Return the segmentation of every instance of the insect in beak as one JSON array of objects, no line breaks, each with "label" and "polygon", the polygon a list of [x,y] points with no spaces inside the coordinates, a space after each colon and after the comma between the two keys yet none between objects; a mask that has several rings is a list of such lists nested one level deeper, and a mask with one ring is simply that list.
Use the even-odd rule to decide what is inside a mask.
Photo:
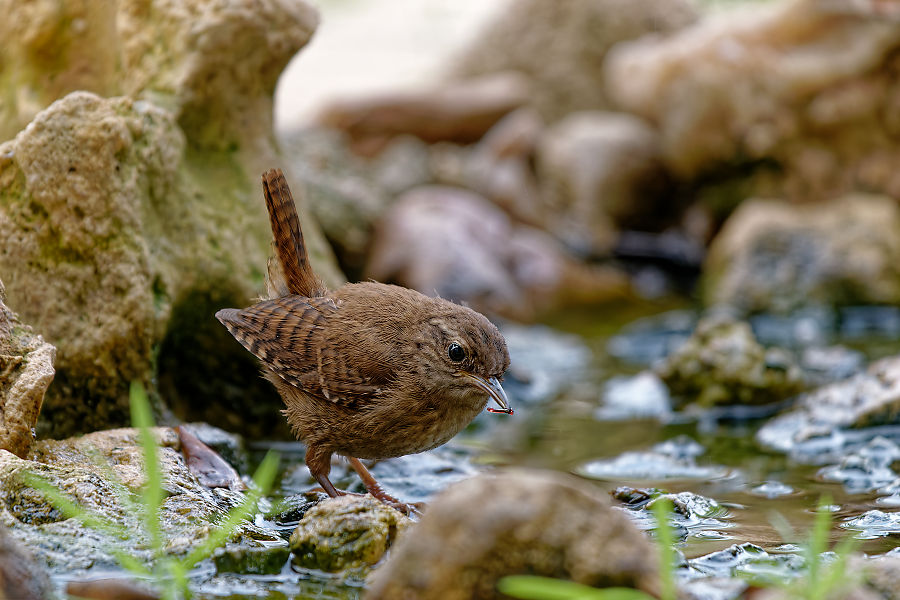
[{"label": "insect in beak", "polygon": [[509,414],[513,414],[513,410],[509,405],[509,400],[504,390],[496,377],[485,378],[480,376],[468,373],[463,373],[463,375],[472,381],[476,385],[483,390],[487,392],[500,408],[488,407],[487,410],[492,413]]}]

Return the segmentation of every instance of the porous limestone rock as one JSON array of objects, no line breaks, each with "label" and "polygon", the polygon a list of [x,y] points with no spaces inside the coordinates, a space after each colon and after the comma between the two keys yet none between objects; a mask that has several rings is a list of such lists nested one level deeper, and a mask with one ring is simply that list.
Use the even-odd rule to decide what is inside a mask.
[{"label": "porous limestone rock", "polygon": [[802,371],[790,354],[779,348],[764,348],[756,340],[748,323],[717,315],[701,320],[690,338],[656,367],[655,372],[668,387],[674,397],[685,403],[694,403],[702,407],[721,405],[776,403],[801,392],[806,384]]},{"label": "porous limestone rock", "polygon": [[900,19],[889,3],[818,0],[788,0],[783,2],[749,3],[707,17],[665,39],[645,38],[619,44],[611,52],[604,66],[606,86],[616,106],[646,118],[659,128],[666,166],[683,178],[690,179],[702,174],[733,171],[739,179],[753,178],[745,194],[805,199],[831,197],[854,189],[900,196],[900,147],[895,143],[900,127],[900,81],[895,77],[900,61]]},{"label": "porous limestone rock", "polygon": [[746,200],[729,218],[710,246],[704,267],[703,297],[708,305],[728,305],[747,312],[787,312],[812,304],[835,306],[850,304],[895,304],[900,302],[900,208],[893,198],[856,194],[823,203],[797,205],[773,200]]},{"label": "porous limestone rock", "polygon": [[[292,55],[307,42],[318,20],[315,11],[303,2],[202,0],[198,2],[129,1],[99,5],[68,0],[61,3],[3,3],[3,50],[0,54],[0,94],[24,100],[13,107],[21,122],[43,109],[16,138],[0,146],[0,269],[12,305],[58,349],[57,377],[48,394],[39,430],[57,436],[127,423],[127,383],[142,380],[155,398],[163,395],[178,416],[258,435],[289,435],[278,410],[282,404],[268,384],[260,381],[256,364],[212,317],[222,306],[247,306],[262,290],[270,236],[258,174],[281,163],[272,131],[272,94],[278,74]],[[320,276],[332,286],[342,280],[325,241],[305,207],[299,179],[286,169],[297,199],[311,258]],[[127,95],[107,99],[82,90],[50,103],[71,88]],[[48,54],[59,58],[53,65],[45,65]],[[86,36],[101,43],[75,43]]]},{"label": "porous limestone rock", "polygon": [[370,496],[358,496],[347,495],[324,500],[307,511],[289,539],[295,562],[302,567],[332,572],[346,571],[362,574],[381,560],[390,546],[413,523],[408,517]]},{"label": "porous limestone rock", "polygon": [[53,363],[56,351],[55,347],[44,341],[40,335],[35,335],[30,327],[20,323],[17,316],[4,304],[5,296],[3,284],[0,280],[0,448],[22,457],[26,455],[32,443],[34,428],[40,413],[45,393],[54,375]]},{"label": "porous limestone rock", "polygon": [[272,95],[279,75],[293,55],[309,41],[318,23],[317,11],[303,1],[264,0],[256,1],[201,0],[186,2],[167,0],[126,0],[114,3],[79,0],[22,3],[15,0],[1,0],[0,9],[4,17],[0,25],[0,98],[0,140],[11,136],[55,100],[75,90],[88,90],[103,96],[125,95],[151,99],[171,110],[193,144],[209,148],[228,149],[272,136]]},{"label": "porous limestone rock", "polygon": [[824,442],[835,438],[835,445],[839,446],[840,431],[851,429],[858,429],[883,425],[897,425],[900,421],[900,357],[894,356],[875,361],[864,373],[820,387],[801,396],[791,410],[768,421],[757,433],[757,441],[765,447],[782,452],[793,454],[803,442],[812,442],[813,451],[821,456],[830,446]]},{"label": "porous limestone rock", "polygon": [[602,492],[571,476],[523,469],[476,476],[450,486],[431,501],[419,523],[398,541],[387,561],[374,572],[365,600],[404,598],[410,600],[450,600],[502,598],[496,589],[497,581],[505,575],[528,574],[571,580],[596,587],[615,586],[638,588],[652,594],[658,592],[657,555],[651,542],[643,536],[624,514],[610,507]]},{"label": "porous limestone rock", "polygon": [[510,70],[525,74],[531,82],[532,92],[530,102],[548,122],[552,122],[574,111],[609,108],[608,95],[601,74],[601,67],[609,49],[619,42],[648,34],[669,32],[691,24],[696,18],[696,11],[691,2],[684,0],[525,0],[510,4],[475,38],[475,42],[461,54],[452,69],[453,76],[463,78]]}]

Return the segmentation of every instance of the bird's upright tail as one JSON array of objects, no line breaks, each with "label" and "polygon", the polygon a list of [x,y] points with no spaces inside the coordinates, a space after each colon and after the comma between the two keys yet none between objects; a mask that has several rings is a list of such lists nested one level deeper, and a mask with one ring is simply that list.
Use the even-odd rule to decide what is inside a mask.
[{"label": "bird's upright tail", "polygon": [[281,169],[270,169],[262,175],[263,188],[273,236],[273,256],[269,259],[267,285],[270,298],[292,294],[308,297],[323,296],[327,291],[314,272],[305,246],[298,215],[292,194]]}]

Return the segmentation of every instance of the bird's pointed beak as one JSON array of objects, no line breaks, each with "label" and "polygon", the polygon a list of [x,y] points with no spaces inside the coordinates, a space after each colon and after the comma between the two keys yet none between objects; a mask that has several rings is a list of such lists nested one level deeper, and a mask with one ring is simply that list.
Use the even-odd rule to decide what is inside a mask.
[{"label": "bird's pointed beak", "polygon": [[494,377],[485,378],[471,373],[464,373],[464,376],[468,378],[480,388],[489,394],[500,408],[500,410],[492,409],[487,409],[492,412],[501,412],[507,414],[512,414],[512,410],[510,407],[508,398],[498,379]]}]

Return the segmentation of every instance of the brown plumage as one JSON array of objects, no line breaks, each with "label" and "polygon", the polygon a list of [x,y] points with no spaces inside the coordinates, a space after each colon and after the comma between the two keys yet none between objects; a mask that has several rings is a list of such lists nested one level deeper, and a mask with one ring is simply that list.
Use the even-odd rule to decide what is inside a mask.
[{"label": "brown plumage", "polygon": [[243,310],[225,309],[215,314],[237,340],[262,361],[265,376],[276,386],[286,405],[285,414],[296,435],[307,444],[306,462],[313,476],[332,497],[341,494],[328,479],[332,453],[348,457],[371,493],[391,504],[406,507],[382,492],[358,458],[381,459],[425,451],[443,444],[468,424],[493,397],[503,412],[511,412],[499,381],[510,363],[505,341],[497,328],[482,315],[466,307],[396,286],[372,282],[348,284],[329,292],[311,270],[291,192],[280,169],[263,174],[263,186],[273,232],[275,256],[270,260],[267,286],[270,298]]}]

